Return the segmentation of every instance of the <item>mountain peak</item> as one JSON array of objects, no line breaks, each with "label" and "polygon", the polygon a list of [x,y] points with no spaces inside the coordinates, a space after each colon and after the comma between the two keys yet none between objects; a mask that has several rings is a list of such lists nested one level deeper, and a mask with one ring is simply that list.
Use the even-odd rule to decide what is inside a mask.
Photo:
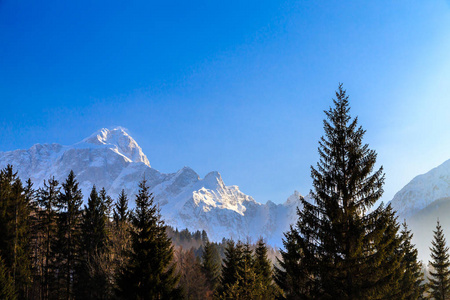
[{"label": "mountain peak", "polygon": [[105,146],[129,159],[130,161],[137,162],[141,162],[145,164],[150,167],[149,160],[143,152],[141,148],[137,143],[127,132],[123,127],[116,127],[112,129],[104,128],[99,130],[87,138],[80,143],[90,144],[100,146]]}]

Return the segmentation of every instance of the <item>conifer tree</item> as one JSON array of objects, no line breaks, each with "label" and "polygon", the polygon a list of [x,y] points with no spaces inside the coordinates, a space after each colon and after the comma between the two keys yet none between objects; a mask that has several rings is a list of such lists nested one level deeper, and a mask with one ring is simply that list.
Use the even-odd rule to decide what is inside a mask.
[{"label": "conifer tree", "polygon": [[0,299],[7,300],[14,300],[18,297],[16,297],[16,293],[14,287],[14,283],[3,260],[1,256],[0,257]]},{"label": "conifer tree", "polygon": [[401,237],[402,242],[400,248],[400,252],[404,254],[402,261],[405,270],[402,277],[400,281],[401,299],[405,299],[409,300],[418,299],[422,298],[425,291],[425,286],[423,282],[422,264],[418,260],[418,252],[414,244],[411,243],[412,238],[413,234],[411,232],[408,228],[406,222],[403,222],[402,226]]},{"label": "conifer tree", "polygon": [[400,282],[405,270],[405,265],[403,262],[404,254],[400,247],[402,242],[401,236],[398,234],[400,226],[395,215],[395,213],[390,204],[386,207],[382,204],[377,208],[381,211],[377,215],[375,221],[375,226],[372,232],[374,241],[371,255],[369,262],[382,263],[383,267],[376,275],[367,278],[367,282],[374,287],[372,290],[371,298],[380,299],[401,299],[404,295],[401,289]]},{"label": "conifer tree", "polygon": [[52,265],[54,256],[51,250],[52,244],[55,244],[56,207],[59,197],[60,189],[58,181],[52,177],[46,181],[44,179],[43,187],[37,191],[37,202],[38,208],[37,212],[38,218],[38,230],[41,236],[41,240],[39,244],[42,249],[40,249],[41,263],[42,268],[41,291],[42,298],[47,299],[49,298],[49,293],[54,275],[52,271]]},{"label": "conifer tree", "polygon": [[124,190],[122,189],[121,193],[120,193],[117,201],[114,206],[113,215],[113,219],[115,223],[116,226],[119,226],[120,223],[124,224],[123,223],[128,221],[129,217],[128,202],[128,198]]},{"label": "conifer tree", "polygon": [[[113,203],[113,199],[108,195],[107,194],[105,189],[104,187],[100,190],[99,195],[103,208],[102,208],[105,214],[106,219],[108,219],[108,221],[111,216]],[[106,226],[108,227],[109,222],[105,222]]]},{"label": "conifer tree", "polygon": [[25,298],[31,285],[31,277],[30,260],[31,254],[29,241],[30,239],[30,220],[29,218],[31,209],[29,201],[30,199],[26,194],[24,188],[20,179],[14,171],[12,166],[8,165],[7,167],[0,171],[0,253],[4,260],[5,268],[10,272],[14,288],[19,298]]},{"label": "conifer tree", "polygon": [[272,283],[272,271],[271,262],[268,258],[267,253],[268,252],[267,247],[263,239],[259,238],[256,245],[255,252],[254,266],[256,274],[260,276],[265,285],[270,286]]},{"label": "conifer tree", "polygon": [[132,215],[131,220],[134,229],[131,233],[132,249],[129,254],[129,260],[118,281],[118,294],[122,297],[128,299],[177,299],[181,297],[181,291],[178,286],[179,276],[176,272],[173,257],[173,247],[169,238],[167,237],[165,224],[161,219],[153,197],[150,193],[145,178],[139,185],[139,190],[135,200],[136,206],[135,211]]},{"label": "conifer tree", "polygon": [[40,229],[39,207],[37,200],[37,191],[33,187],[32,179],[28,179],[25,184],[24,191],[26,202],[29,206],[30,213],[28,218],[29,228],[29,240],[28,242],[30,250],[30,255],[29,259],[31,264],[31,286],[27,292],[27,298],[35,297],[33,295],[39,295],[43,299],[43,264],[42,257],[43,259],[42,233]]},{"label": "conifer tree", "polygon": [[218,294],[221,295],[232,285],[239,279],[238,276],[241,271],[243,256],[243,245],[239,242],[236,244],[233,240],[229,240],[226,245],[225,250],[225,257],[223,261],[222,268],[222,273],[220,279],[220,286],[218,290]]},{"label": "conifer tree", "polygon": [[81,227],[82,246],[80,264],[78,271],[80,279],[78,283],[77,293],[79,298],[88,299],[101,299],[108,289],[108,277],[103,271],[100,263],[98,259],[100,257],[104,258],[103,255],[107,250],[108,242],[108,238],[106,226],[107,219],[106,212],[106,206],[103,202],[106,197],[100,197],[94,185],[88,199],[88,205],[84,210]]},{"label": "conifer tree", "polygon": [[106,246],[107,241],[106,222],[106,214],[105,207],[94,185],[88,199],[88,203],[87,208],[85,205],[81,226],[82,230],[83,244],[83,251],[87,254],[87,259],[92,258],[96,251],[102,251]]},{"label": "conifer tree", "polygon": [[125,253],[130,250],[130,243],[129,224],[130,212],[128,209],[128,198],[124,190],[122,190],[114,206],[113,212],[114,232],[112,237],[113,239],[112,243],[115,260],[115,268],[120,269],[124,266],[125,260]]},{"label": "conifer tree", "polygon": [[252,249],[251,251],[249,240],[242,246],[242,259],[240,262],[240,267],[238,270],[238,279],[235,284],[239,286],[238,291],[239,298],[246,299],[255,299],[259,298],[261,292],[262,284],[261,279],[255,271],[254,266],[255,264]]},{"label": "conifer tree", "polygon": [[[284,233],[283,243],[285,250],[280,249],[281,259],[277,259],[280,268],[275,267],[274,274],[275,281],[283,292],[283,297],[290,299],[312,299],[314,295],[318,294],[318,291],[315,291],[316,285],[313,285],[314,278],[312,277],[308,268],[307,262],[312,263],[312,257],[305,255],[312,255],[308,252],[304,252],[302,249],[306,247],[305,242],[309,240],[308,238],[300,238],[299,232],[291,224],[290,231]],[[298,207],[297,209],[297,214],[300,214]],[[309,233],[306,232],[305,235]]]},{"label": "conifer tree", "polygon": [[[302,210],[298,210],[299,218],[296,225],[286,236],[285,243],[286,251],[282,253],[283,263],[277,273],[277,280],[288,298],[372,299],[388,297],[390,291],[386,285],[388,280],[398,280],[398,275],[390,264],[398,265],[399,257],[396,253],[399,242],[396,237],[398,227],[389,207],[380,206],[371,212],[369,210],[381,196],[383,192],[384,175],[382,167],[374,171],[377,154],[363,143],[364,130],[358,124],[358,118],[352,119],[349,113],[350,109],[346,93],[340,84],[334,103],[334,107],[325,112],[327,118],[324,122],[325,136],[319,140],[319,161],[316,167],[311,167],[314,189],[311,193],[314,204],[301,199]],[[293,267],[285,265],[292,261]],[[305,280],[299,284],[297,280]],[[381,223],[388,221],[388,225]]]},{"label": "conifer tree", "polygon": [[220,273],[220,256],[216,246],[212,243],[206,240],[203,249],[201,265],[202,271],[205,276],[209,290],[212,292],[214,292],[218,286]]},{"label": "conifer tree", "polygon": [[[254,261],[249,242],[243,244],[239,241],[235,248],[237,256],[236,265],[233,278],[229,283],[223,284],[221,292],[216,298],[221,299],[243,299],[241,300],[262,299],[260,293],[263,286],[258,282],[258,278],[253,268]],[[229,266],[233,266],[232,260],[228,259],[227,262]],[[227,269],[222,269],[227,272],[232,272],[231,268]],[[232,257],[226,257],[227,259]]]},{"label": "conifer tree", "polygon": [[274,283],[273,276],[272,262],[268,259],[268,250],[263,238],[259,238],[257,242],[254,254],[254,263],[253,268],[257,277],[259,282],[264,286],[266,290],[262,295],[267,299],[276,297],[279,293],[279,290]]},{"label": "conifer tree", "polygon": [[57,205],[58,207],[57,230],[56,239],[53,247],[53,251],[56,259],[55,266],[58,270],[57,284],[54,290],[55,295],[60,298],[71,299],[74,297],[74,284],[78,278],[75,271],[78,266],[80,257],[80,246],[81,232],[80,228],[81,220],[81,216],[82,194],[75,176],[74,172],[71,170],[66,180],[62,185],[62,190],[60,193]]},{"label": "conifer tree", "polygon": [[[260,239],[258,249],[258,254],[252,251],[249,242],[243,244],[239,242],[235,247],[236,255],[239,259],[237,261],[237,268],[235,268],[234,278],[230,282],[223,285],[219,293],[215,294],[217,299],[246,299],[251,300],[256,299],[265,300],[276,299],[277,294],[272,283],[271,275],[270,264],[267,260],[265,244]],[[233,265],[230,260],[230,256],[226,257],[229,266]],[[268,271],[268,279],[264,275],[264,271]],[[264,267],[268,263],[268,268]],[[231,251],[227,251],[227,253],[231,253]],[[225,271],[230,273],[230,270]],[[229,250],[233,248],[231,246]]]},{"label": "conifer tree", "polygon": [[432,275],[428,278],[430,282],[429,283],[430,295],[436,300],[444,300],[450,298],[450,270],[449,249],[446,245],[446,240],[441,226],[439,221],[437,221],[436,230],[432,232],[434,232],[434,238],[432,242],[432,247],[430,248],[432,261],[429,262],[429,263],[433,269],[428,272]]}]

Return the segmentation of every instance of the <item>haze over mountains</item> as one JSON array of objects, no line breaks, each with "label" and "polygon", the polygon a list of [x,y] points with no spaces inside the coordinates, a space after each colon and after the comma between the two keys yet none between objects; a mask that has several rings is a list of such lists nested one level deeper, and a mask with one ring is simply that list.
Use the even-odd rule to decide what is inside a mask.
[{"label": "haze over mountains", "polygon": [[[262,235],[271,246],[281,247],[283,234],[297,220],[296,211],[300,194],[296,191],[282,204],[276,204],[270,201],[264,204],[241,192],[237,186],[226,186],[217,170],[210,172],[203,179],[190,167],[184,167],[174,173],[165,174],[151,167],[149,160],[137,143],[123,128],[110,129],[102,129],[82,141],[70,146],[55,144],[37,144],[26,150],[18,150],[0,153],[0,168],[12,164],[22,180],[30,178],[38,188],[43,182],[53,176],[61,182],[66,178],[70,170],[74,170],[85,198],[87,198],[94,183],[98,188],[105,187],[109,195],[115,198],[123,188],[129,196],[131,208],[138,189],[138,184],[145,176],[153,194],[161,209],[161,213],[166,223],[179,229],[200,230],[204,229],[212,240],[219,241],[223,238],[245,239],[250,238],[253,242]],[[400,223],[405,219],[415,235],[413,240],[419,250],[419,255],[422,260],[427,261],[432,233],[438,216],[450,239],[450,219],[448,215],[450,211],[450,160],[424,174],[417,176],[395,195],[391,203],[398,213]]]},{"label": "haze over mountains", "polygon": [[134,139],[122,128],[102,129],[82,141],[71,146],[64,146],[57,144],[37,144],[26,150],[18,150],[0,153],[0,168],[12,164],[22,180],[30,178],[34,183],[36,188],[42,186],[44,181],[53,176],[61,182],[66,178],[70,170],[74,170],[86,201],[94,183],[98,188],[104,187],[109,195],[115,198],[123,188],[131,200],[130,206],[134,207],[133,200],[138,190],[138,183],[145,177],[160,208],[163,218],[167,224],[182,229],[187,228],[192,231],[204,229],[212,240],[219,241],[224,237],[244,240],[248,238],[255,242],[262,235],[271,246],[281,246],[282,235],[296,219],[296,209],[300,195],[297,191],[282,204],[276,204],[270,201],[265,204],[261,204],[239,190],[238,186],[226,186],[218,172],[210,172],[203,179],[191,168],[185,167],[174,173],[165,174],[151,167],[150,162]]},{"label": "haze over mountains", "polygon": [[450,159],[426,173],[415,177],[404,187],[400,191],[396,193],[391,203],[393,207],[398,213],[400,223],[405,220],[414,233],[413,241],[416,245],[419,251],[419,258],[427,262],[429,258],[429,247],[431,246],[432,232],[435,228],[437,219],[439,219],[447,238],[448,242],[450,237]]}]

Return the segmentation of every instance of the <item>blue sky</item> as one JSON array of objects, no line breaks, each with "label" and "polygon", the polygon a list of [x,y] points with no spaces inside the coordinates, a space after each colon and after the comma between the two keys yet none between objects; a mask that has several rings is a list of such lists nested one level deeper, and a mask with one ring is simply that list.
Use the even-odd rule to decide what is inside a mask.
[{"label": "blue sky", "polygon": [[450,1],[418,1],[163,1],[47,1],[43,2],[0,0],[0,151],[28,148],[36,143],[59,143],[69,145],[79,141],[102,127],[124,126],[142,147],[153,167],[163,172],[174,172],[187,164],[202,176],[212,170],[219,170],[227,185],[236,185],[260,202],[283,202],[295,189],[306,195],[311,188],[310,165],[316,164],[318,140],[323,133],[322,120],[340,81],[350,96],[352,116],[359,116],[360,123],[367,131],[365,141],[378,152],[378,163],[384,166],[386,174],[385,202],[416,175],[423,173],[450,158]]}]

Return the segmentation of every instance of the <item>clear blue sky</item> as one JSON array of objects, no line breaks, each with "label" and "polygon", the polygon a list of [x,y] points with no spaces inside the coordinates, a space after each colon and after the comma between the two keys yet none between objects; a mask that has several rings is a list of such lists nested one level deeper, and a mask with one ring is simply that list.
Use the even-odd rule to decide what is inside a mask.
[{"label": "clear blue sky", "polygon": [[343,82],[350,97],[353,116],[359,115],[361,125],[367,130],[365,141],[378,152],[378,161],[386,170],[385,201],[416,175],[425,172],[450,158],[450,0],[365,1],[44,1],[0,0],[0,151],[28,148],[36,143],[59,143],[69,145],[79,141],[102,127],[121,126],[126,127],[146,153],[153,167],[163,172],[174,172],[186,165],[192,167],[202,177],[211,170],[219,170],[227,185],[239,185],[242,191],[255,197],[257,201],[283,202],[295,189],[306,195],[311,188],[310,165],[316,163],[318,140],[323,132],[322,121],[339,82]]}]

